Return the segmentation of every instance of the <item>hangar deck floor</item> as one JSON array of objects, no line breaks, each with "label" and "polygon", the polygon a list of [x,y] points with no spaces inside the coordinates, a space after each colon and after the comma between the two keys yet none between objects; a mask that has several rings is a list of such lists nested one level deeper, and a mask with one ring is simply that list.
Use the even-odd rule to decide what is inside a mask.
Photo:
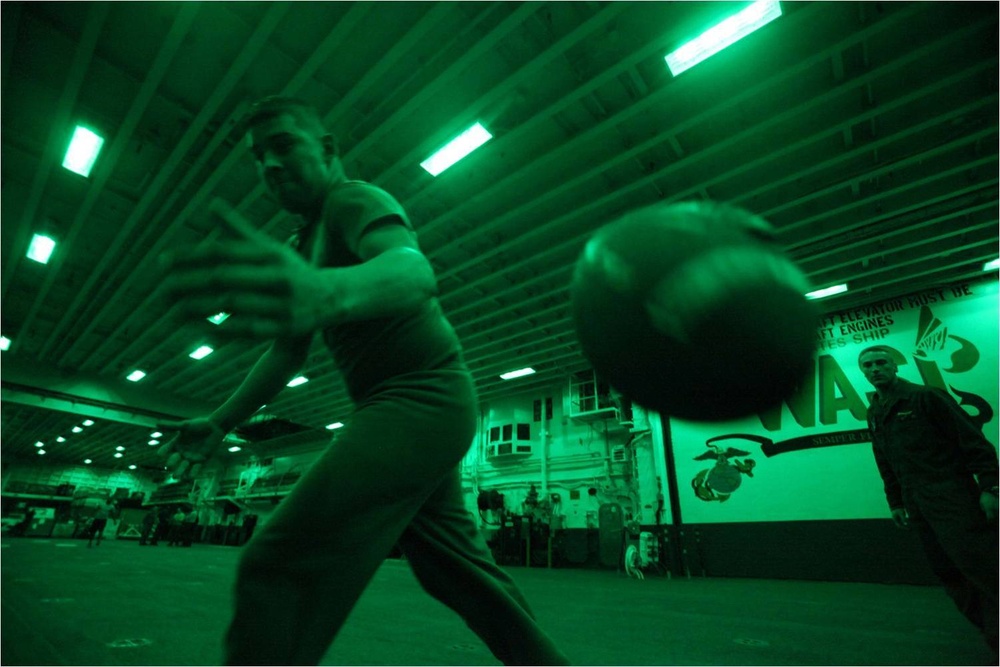
[{"label": "hangar deck floor", "polygon": [[[511,571],[532,603],[539,620],[577,664],[616,665],[973,665],[998,664],[984,643],[937,587],[773,580],[648,577],[641,581],[613,571],[515,568]],[[231,587],[239,554],[238,548],[197,544],[191,548],[141,547],[134,541],[110,540],[90,550],[82,540],[5,538],[0,543],[0,572],[2,576],[2,664],[10,665],[219,665],[221,641],[229,615]],[[457,616],[423,593],[404,561],[388,560],[376,575],[322,665],[490,665],[499,664]]]}]

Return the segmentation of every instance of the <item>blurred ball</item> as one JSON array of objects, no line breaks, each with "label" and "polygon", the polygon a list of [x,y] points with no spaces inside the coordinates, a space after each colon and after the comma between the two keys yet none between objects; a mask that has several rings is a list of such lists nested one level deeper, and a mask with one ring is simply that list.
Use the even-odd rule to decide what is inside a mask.
[{"label": "blurred ball", "polygon": [[791,395],[812,367],[819,311],[803,295],[811,289],[803,273],[780,251],[768,222],[743,210],[711,201],[652,206],[631,213],[599,230],[587,244],[577,262],[571,285],[572,314],[582,349],[600,378],[639,404],[668,416],[697,421],[718,421],[747,416],[776,405]]}]

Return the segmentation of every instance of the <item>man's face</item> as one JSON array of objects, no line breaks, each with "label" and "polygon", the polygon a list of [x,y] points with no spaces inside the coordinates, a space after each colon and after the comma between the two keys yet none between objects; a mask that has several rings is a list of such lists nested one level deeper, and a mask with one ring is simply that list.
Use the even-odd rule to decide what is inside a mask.
[{"label": "man's face", "polygon": [[896,379],[897,367],[889,353],[881,351],[874,351],[863,354],[859,360],[859,364],[867,380],[878,389],[889,386]]},{"label": "man's face", "polygon": [[302,214],[314,211],[321,206],[331,174],[332,147],[325,146],[323,139],[300,127],[295,117],[290,114],[282,114],[271,119],[262,121],[251,129],[250,135],[251,151],[255,158],[262,179],[268,189],[277,199],[283,208],[293,213]]}]

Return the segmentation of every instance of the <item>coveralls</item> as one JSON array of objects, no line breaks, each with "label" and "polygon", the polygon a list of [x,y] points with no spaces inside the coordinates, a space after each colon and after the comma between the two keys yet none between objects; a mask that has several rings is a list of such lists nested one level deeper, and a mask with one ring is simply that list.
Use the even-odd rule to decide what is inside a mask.
[{"label": "coveralls", "polygon": [[908,512],[910,525],[916,530],[932,568],[962,613],[982,631],[986,640],[996,652],[998,620],[998,553],[997,524],[988,522],[979,502],[980,494],[996,486],[998,478],[997,451],[951,396],[940,389],[915,384],[898,377],[884,400],[874,394],[868,414],[874,454],[889,506],[893,510],[903,508]]},{"label": "coveralls", "polygon": [[[568,664],[565,657],[537,625],[528,604],[510,577],[497,566],[464,502],[459,466],[474,437],[477,419],[477,400],[472,378],[464,362],[459,341],[435,297],[413,314],[343,324],[322,331],[324,340],[344,378],[356,409],[330,445],[246,545],[237,574],[234,617],[227,635],[227,664],[307,665],[319,662],[377,569],[397,541],[423,589],[462,616],[499,660],[507,664]],[[320,267],[348,267],[362,263],[349,249],[374,225],[399,224],[414,232],[402,206],[386,192],[362,181],[348,181],[332,186],[316,229],[302,232],[299,252]]]}]

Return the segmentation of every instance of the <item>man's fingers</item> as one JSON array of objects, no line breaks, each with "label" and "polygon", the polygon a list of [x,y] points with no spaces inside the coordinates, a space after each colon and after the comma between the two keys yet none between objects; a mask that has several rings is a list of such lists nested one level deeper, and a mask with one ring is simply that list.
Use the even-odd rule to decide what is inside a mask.
[{"label": "man's fingers", "polygon": [[224,339],[271,339],[289,334],[285,320],[280,318],[270,317],[240,316],[225,324],[229,325],[212,332],[217,336]]},{"label": "man's fingers", "polygon": [[162,252],[158,260],[161,269],[169,273],[185,269],[212,267],[224,262],[234,264],[244,264],[252,266],[263,265],[275,262],[274,248],[255,242],[241,241],[208,241],[195,246],[185,246]]},{"label": "man's fingers", "polygon": [[172,251],[163,252],[160,257],[161,266],[171,274],[182,270],[209,269],[223,264],[232,265],[244,265],[252,268],[274,264],[278,259],[275,250],[281,251],[281,246],[274,243],[266,245],[261,242],[251,242],[241,240],[204,243],[198,246],[191,246]]},{"label": "man's fingers", "polygon": [[241,214],[226,201],[216,196],[209,204],[209,211],[225,224],[225,231],[238,238],[257,242],[271,240],[268,236],[260,232]]},{"label": "man's fingers", "polygon": [[280,321],[288,320],[288,302],[283,298],[273,295],[233,292],[222,292],[217,294],[207,294],[189,295],[177,301],[175,306],[174,315],[183,320],[201,322],[214,313],[222,311],[231,313],[231,318],[216,330],[221,332],[238,326],[237,322],[244,317],[259,318]]}]

